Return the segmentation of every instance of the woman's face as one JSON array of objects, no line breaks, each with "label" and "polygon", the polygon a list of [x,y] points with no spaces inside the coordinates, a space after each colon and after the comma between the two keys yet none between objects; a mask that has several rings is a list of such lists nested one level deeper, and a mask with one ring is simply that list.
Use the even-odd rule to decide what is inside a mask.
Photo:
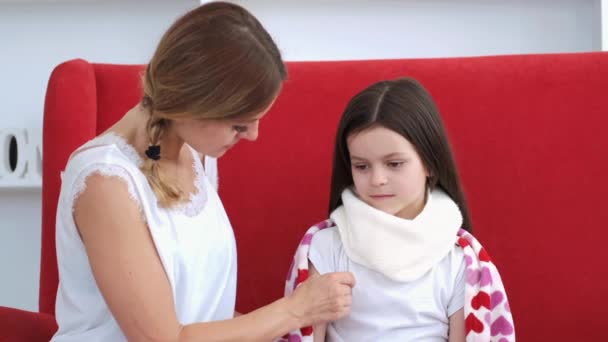
[{"label": "woman's face", "polygon": [[259,132],[259,125],[260,121],[274,104],[274,99],[269,106],[258,113],[240,118],[230,119],[202,119],[188,118],[178,119],[174,121],[172,126],[179,137],[198,152],[211,157],[218,158],[222,156],[242,139],[253,141],[257,139]]}]

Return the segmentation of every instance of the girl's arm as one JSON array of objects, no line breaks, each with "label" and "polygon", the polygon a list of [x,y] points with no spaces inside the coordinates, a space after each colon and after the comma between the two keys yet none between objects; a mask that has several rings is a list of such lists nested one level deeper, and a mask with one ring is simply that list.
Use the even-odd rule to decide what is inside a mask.
[{"label": "girl's arm", "polygon": [[449,318],[449,329],[448,342],[465,342],[465,333],[464,314],[464,310],[463,308],[453,313]]},{"label": "girl's arm", "polygon": [[312,278],[299,286],[292,296],[283,298],[250,313],[229,320],[183,325],[178,321],[171,288],[147,227],[135,202],[130,198],[127,186],[121,179],[93,174],[87,180],[86,190],[79,196],[74,205],[74,218],[85,247],[97,285],[115,319],[129,341],[269,341],[297,328],[339,318],[348,312],[350,305],[350,292],[355,279],[348,273],[336,273]]},{"label": "girl's arm", "polygon": [[[320,323],[313,326],[313,342],[324,342],[325,340],[327,327],[328,323]],[[317,276],[320,274],[309,260],[309,274],[312,276]]]}]

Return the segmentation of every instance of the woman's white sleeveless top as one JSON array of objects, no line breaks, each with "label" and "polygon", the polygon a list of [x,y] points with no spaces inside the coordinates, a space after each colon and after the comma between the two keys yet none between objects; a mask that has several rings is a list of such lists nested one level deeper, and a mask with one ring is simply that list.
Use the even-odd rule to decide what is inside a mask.
[{"label": "woman's white sleeveless top", "polygon": [[174,208],[166,209],[158,206],[156,197],[139,167],[142,161],[134,148],[121,137],[113,133],[107,133],[84,144],[71,158],[62,174],[62,182],[56,221],[56,242],[59,277],[59,284],[56,302],[56,317],[59,329],[51,341],[57,342],[88,341],[127,341],[108,308],[95,282],[83,242],[80,237],[73,218],[74,201],[86,188],[87,177],[94,173],[110,177],[117,177],[126,183],[132,200],[136,202],[148,227],[173,292],[177,317],[181,324],[228,319],[233,317],[235,305],[237,265],[236,260],[236,247],[233,231],[217,192],[217,163],[215,159],[205,157],[205,168],[197,153],[192,149],[197,189],[188,202]]}]

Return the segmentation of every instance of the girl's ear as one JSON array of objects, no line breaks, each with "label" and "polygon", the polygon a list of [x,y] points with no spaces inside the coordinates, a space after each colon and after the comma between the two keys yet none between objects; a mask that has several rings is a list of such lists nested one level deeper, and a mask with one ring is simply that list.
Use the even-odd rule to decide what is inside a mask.
[{"label": "girl's ear", "polygon": [[429,188],[431,188],[435,186],[437,181],[435,178],[435,177],[431,170],[427,167],[425,167],[426,179],[426,186]]},{"label": "girl's ear", "polygon": [[426,179],[429,179],[433,177],[433,175],[429,168],[426,165],[424,168],[426,177],[428,178]]}]

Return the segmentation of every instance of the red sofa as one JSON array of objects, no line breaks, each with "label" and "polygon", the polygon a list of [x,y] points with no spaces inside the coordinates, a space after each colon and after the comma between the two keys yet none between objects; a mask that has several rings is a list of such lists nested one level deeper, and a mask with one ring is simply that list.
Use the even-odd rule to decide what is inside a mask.
[{"label": "red sofa", "polygon": [[[282,295],[284,277],[299,238],[310,225],[326,218],[333,142],[337,121],[348,99],[359,90],[377,80],[408,75],[419,79],[434,96],[449,132],[471,210],[475,235],[484,243],[501,271],[511,303],[519,341],[603,341],[608,299],[608,279],[603,260],[608,260],[607,200],[602,198],[608,194],[608,140],[602,133],[608,125],[608,53],[525,55],[465,58],[289,63],[290,76],[275,106],[261,124],[260,137],[256,143],[242,143],[220,160],[220,192],[236,233],[239,255],[238,310],[247,312]],[[45,341],[56,328],[53,317],[57,280],[54,232],[55,215],[59,186],[59,174],[72,150],[108,127],[141,98],[139,76],[142,66],[97,64],[75,59],[59,65],[50,76],[44,112],[43,221],[39,314],[0,307],[0,341]]]}]

